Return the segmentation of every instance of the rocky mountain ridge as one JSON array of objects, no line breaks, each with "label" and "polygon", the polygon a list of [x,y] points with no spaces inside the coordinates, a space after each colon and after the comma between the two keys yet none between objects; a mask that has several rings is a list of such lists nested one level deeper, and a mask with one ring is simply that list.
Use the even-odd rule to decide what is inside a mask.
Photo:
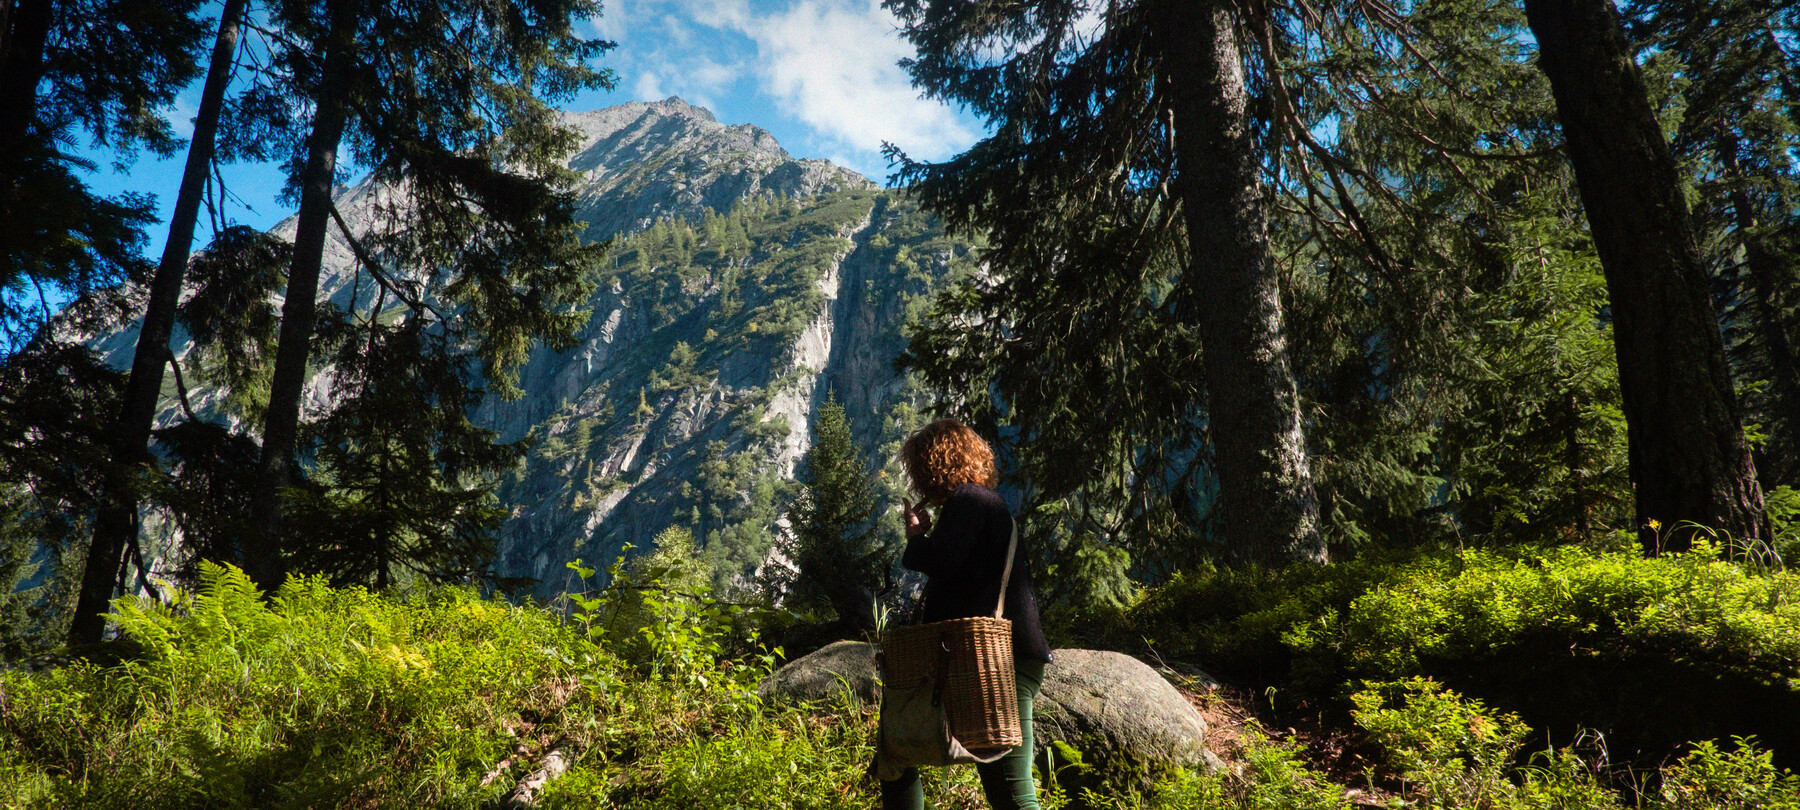
[{"label": "rocky mountain ridge", "polygon": [[[528,458],[498,490],[510,517],[500,531],[495,576],[536,583],[536,594],[550,597],[567,584],[566,561],[606,562],[629,545],[641,553],[669,526],[688,528],[719,586],[744,582],[769,555],[797,462],[810,444],[810,426],[828,394],[843,402],[866,455],[882,459],[917,421],[918,392],[893,368],[906,318],[949,273],[968,271],[968,251],[897,193],[823,160],[796,160],[760,127],[722,125],[706,110],[671,98],[565,115],[581,139],[568,164],[583,176],[579,207],[588,240],[614,239],[611,259],[586,307],[592,316],[566,352],[537,348],[520,372],[521,399],[486,398],[473,418],[508,441],[530,439]],[[356,263],[341,232],[329,237],[320,295],[341,307],[366,306],[373,284],[357,284]],[[341,190],[336,201],[352,231],[373,229],[397,192],[366,179]],[[305,411],[315,415],[333,400],[329,375],[315,372]],[[134,334],[124,332],[93,341],[114,362],[127,361]],[[220,393],[197,388],[192,399],[205,411]],[[181,417],[173,399],[164,408],[165,423]],[[292,239],[292,217],[271,232]]]}]

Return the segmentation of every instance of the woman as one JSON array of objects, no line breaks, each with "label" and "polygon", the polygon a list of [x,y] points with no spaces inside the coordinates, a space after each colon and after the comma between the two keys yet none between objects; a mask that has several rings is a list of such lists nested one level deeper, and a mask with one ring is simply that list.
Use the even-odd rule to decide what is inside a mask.
[{"label": "woman", "polygon": [[[903,502],[907,541],[901,564],[926,575],[921,618],[923,622],[992,615],[1000,590],[1014,520],[1006,503],[994,490],[996,475],[992,450],[976,432],[952,419],[939,419],[910,436],[902,447],[902,459],[920,503]],[[1016,549],[1002,616],[1012,622],[1016,680],[1023,744],[997,761],[976,765],[989,804],[996,810],[1037,810],[1039,806],[1031,770],[1033,745],[1032,707],[1051,653],[1042,631],[1032,584],[1030,557],[1022,545]],[[881,782],[883,810],[920,810],[925,802],[917,770],[909,768],[897,780]],[[939,508],[935,524],[926,507]]]}]

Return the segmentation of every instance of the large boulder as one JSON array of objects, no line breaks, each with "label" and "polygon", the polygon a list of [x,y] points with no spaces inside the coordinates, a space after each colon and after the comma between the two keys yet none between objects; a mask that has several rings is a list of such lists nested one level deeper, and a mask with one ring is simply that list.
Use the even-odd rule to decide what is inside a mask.
[{"label": "large boulder", "polygon": [[1054,661],[1046,667],[1045,680],[1034,709],[1040,763],[1070,787],[1102,788],[1121,784],[1144,789],[1175,768],[1217,768],[1221,761],[1204,747],[1207,723],[1194,706],[1155,669],[1129,655],[1110,651],[1067,649],[1054,651]]},{"label": "large boulder", "polygon": [[[1035,706],[1035,729],[1040,760],[1061,776],[1079,779],[1084,774],[1106,774],[1110,782],[1126,781],[1146,785],[1171,768],[1208,768],[1219,761],[1203,746],[1208,724],[1187,699],[1153,668],[1131,656],[1109,651],[1069,649],[1055,651]],[[876,646],[862,642],[840,641],[781,667],[758,687],[763,698],[811,701],[839,700],[849,697],[871,704],[879,700],[879,680],[875,662]]]},{"label": "large boulder", "polygon": [[758,696],[765,700],[780,699],[803,701],[824,701],[849,698],[874,706],[879,700],[879,679],[875,659],[877,647],[869,643],[852,641],[838,641],[785,665],[763,680],[758,689]]}]

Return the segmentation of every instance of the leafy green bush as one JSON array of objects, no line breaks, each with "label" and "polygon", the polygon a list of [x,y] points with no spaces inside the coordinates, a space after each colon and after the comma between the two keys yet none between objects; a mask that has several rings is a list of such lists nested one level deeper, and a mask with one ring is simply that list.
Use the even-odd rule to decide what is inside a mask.
[{"label": "leafy green bush", "polygon": [[1355,720],[1383,750],[1407,794],[1418,796],[1425,806],[1498,808],[1559,807],[1605,808],[1618,806],[1617,798],[1601,784],[1595,774],[1574,752],[1566,748],[1541,753],[1538,758],[1545,764],[1521,769],[1513,767],[1530,729],[1514,714],[1490,712],[1479,700],[1466,700],[1429,679],[1417,678],[1374,685],[1352,696]]},{"label": "leafy green bush", "polygon": [[1665,771],[1660,793],[1661,800],[1672,808],[1800,808],[1800,776],[1774,768],[1771,753],[1757,749],[1751,740],[1735,737],[1733,750],[1725,751],[1711,741],[1700,742],[1683,758]]},{"label": "leafy green bush", "polygon": [[1477,657],[1535,635],[1549,635],[1594,652],[1656,652],[1706,661],[1719,669],[1800,686],[1800,575],[1782,572],[1760,575],[1719,557],[1719,547],[1704,544],[1691,553],[1646,559],[1629,552],[1599,553],[1576,547],[1508,553],[1471,551],[1415,568],[1399,581],[1363,592],[1342,614],[1326,614],[1289,628],[1283,639],[1290,647],[1314,653],[1329,649],[1341,654],[1352,674],[1392,677],[1417,672],[1424,661]]},{"label": "leafy green bush", "polygon": [[1155,639],[1159,655],[1190,659],[1238,684],[1275,688],[1292,700],[1320,706],[1340,705],[1345,684],[1430,675],[1466,693],[1522,714],[1527,722],[1566,741],[1585,727],[1607,732],[1619,757],[1657,762],[1690,740],[1754,734],[1776,751],[1777,760],[1800,755],[1800,731],[1785,719],[1800,712],[1800,575],[1723,560],[1717,546],[1702,544],[1690,553],[1646,559],[1629,550],[1520,546],[1502,550],[1442,550],[1269,572],[1224,572],[1178,579],[1148,594],[1120,619],[1123,637]]},{"label": "leafy green bush", "polygon": [[1256,810],[1262,808],[1282,808],[1294,810],[1348,810],[1351,805],[1342,786],[1334,783],[1304,762],[1298,745],[1269,739],[1253,731],[1243,751],[1243,772],[1186,772],[1160,785],[1148,798],[1114,800],[1113,806],[1121,808],[1154,808],[1158,810]]},{"label": "leafy green bush", "polygon": [[534,718],[605,684],[589,667],[609,668],[609,656],[542,611],[520,610],[482,599],[467,589],[437,589],[406,599],[385,598],[357,588],[331,589],[317,578],[294,578],[266,602],[240,570],[207,565],[199,591],[170,606],[121,601],[115,617],[140,654],[112,668],[81,662],[40,674],[0,673],[5,698],[0,717],[0,801],[27,807],[304,807],[401,803],[447,807],[479,806],[498,797],[503,786],[481,777],[529,737]]},{"label": "leafy green bush", "polygon": [[[831,809],[868,806],[876,789],[866,776],[876,718],[872,707],[803,708],[764,706],[752,688],[774,662],[771,653],[734,657],[718,641],[736,631],[732,611],[657,596],[634,603],[643,621],[628,634],[607,634],[594,625],[620,590],[579,596],[572,615],[481,598],[467,589],[436,589],[404,597],[328,587],[317,579],[293,579],[266,601],[236,569],[207,567],[199,590],[168,606],[122,601],[116,614],[134,652],[112,667],[80,661],[50,672],[0,672],[0,807],[485,807],[494,805],[553,747],[572,757],[571,769],[543,788],[541,806],[667,810],[719,807]],[[1379,684],[1352,697],[1363,729],[1387,755],[1380,772],[1419,806],[1616,808],[1628,804],[1596,780],[1592,765],[1565,748],[1519,763],[1523,722],[1422,679]],[[1058,770],[1079,764],[1058,758],[1043,783],[1045,808],[1346,808],[1347,790],[1307,763],[1298,744],[1265,739],[1252,730],[1231,771],[1179,773],[1147,795],[1064,796]],[[1800,780],[1778,768],[1773,755],[1741,741],[1732,750],[1701,742],[1667,770],[1636,806],[1680,808],[1800,807]],[[972,768],[931,771],[926,794],[944,810],[985,806]],[[646,564],[636,580],[656,594],[681,572]],[[617,645],[642,658],[627,663]]]}]

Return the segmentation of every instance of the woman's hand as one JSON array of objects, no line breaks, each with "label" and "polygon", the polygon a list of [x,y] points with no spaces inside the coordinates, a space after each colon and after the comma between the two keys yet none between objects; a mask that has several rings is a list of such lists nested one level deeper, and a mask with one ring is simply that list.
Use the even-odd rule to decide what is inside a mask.
[{"label": "woman's hand", "polygon": [[916,504],[903,497],[903,517],[906,536],[910,538],[920,536],[930,532],[932,520],[923,502]]}]

